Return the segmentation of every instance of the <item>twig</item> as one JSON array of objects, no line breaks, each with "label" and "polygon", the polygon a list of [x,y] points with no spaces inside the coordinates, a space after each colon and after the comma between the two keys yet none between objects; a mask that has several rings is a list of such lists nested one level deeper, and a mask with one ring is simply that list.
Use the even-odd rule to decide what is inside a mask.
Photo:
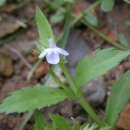
[{"label": "twig", "polygon": [[32,69],[32,66],[24,57],[18,50],[14,48],[9,45],[5,45],[6,48],[14,53],[18,56],[19,56],[19,57],[23,62],[29,69]]}]

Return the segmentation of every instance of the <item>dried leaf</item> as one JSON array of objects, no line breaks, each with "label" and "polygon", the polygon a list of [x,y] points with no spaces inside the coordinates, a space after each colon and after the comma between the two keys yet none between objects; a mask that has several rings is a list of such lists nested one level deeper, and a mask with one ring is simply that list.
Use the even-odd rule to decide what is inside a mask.
[{"label": "dried leaf", "polygon": [[117,127],[120,128],[124,129],[125,130],[130,130],[130,104],[128,104],[124,110],[120,115],[120,117],[117,123]]}]

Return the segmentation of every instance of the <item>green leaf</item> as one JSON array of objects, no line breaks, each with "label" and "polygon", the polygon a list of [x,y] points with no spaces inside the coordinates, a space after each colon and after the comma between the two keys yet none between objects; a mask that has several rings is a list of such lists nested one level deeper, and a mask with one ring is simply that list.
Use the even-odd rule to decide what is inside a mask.
[{"label": "green leaf", "polygon": [[115,0],[101,0],[101,8],[104,12],[108,12],[112,10],[115,3]]},{"label": "green leaf", "polygon": [[42,116],[40,112],[39,111],[35,111],[34,116],[35,114],[35,130],[45,130],[45,126],[46,127]]},{"label": "green leaf", "polygon": [[128,20],[130,19],[126,20],[124,24],[126,27],[130,27],[130,20]]},{"label": "green leaf", "polygon": [[57,10],[56,14],[52,15],[50,19],[50,21],[52,24],[56,24],[62,22],[64,20],[65,16],[65,11]]},{"label": "green leaf", "polygon": [[72,4],[76,1],[74,0],[65,0],[65,2],[72,3]]},{"label": "green leaf", "polygon": [[111,48],[107,49],[99,50],[97,51],[95,56],[85,56],[79,63],[76,68],[75,77],[75,81],[76,83],[79,87],[83,85],[93,79],[99,76],[103,75],[108,71],[112,69],[114,67],[119,64],[119,62],[129,55],[130,55],[130,51],[124,51],[118,50]]},{"label": "green leaf", "polygon": [[79,123],[76,119],[75,121],[74,119],[73,130],[79,130]]},{"label": "green leaf", "polygon": [[124,2],[127,2],[125,3],[130,4],[130,0],[124,0]]},{"label": "green leaf", "polygon": [[105,126],[99,129],[100,130],[111,130],[111,127],[109,126]]},{"label": "green leaf", "polygon": [[7,113],[11,113],[18,112],[18,113],[28,111],[32,111],[36,109],[39,109],[50,106],[50,105],[55,104],[61,101],[62,101],[67,98],[67,97],[64,91],[59,89],[55,89],[50,87],[39,87],[35,86],[37,87],[30,87],[24,88],[20,90],[18,90],[12,93],[12,95],[3,100],[3,101],[0,105],[0,113],[4,113],[3,112]]},{"label": "green leaf", "polygon": [[55,124],[51,123],[49,124],[48,124],[45,130],[57,130],[57,128],[53,125]]},{"label": "green leaf", "polygon": [[52,6],[54,3],[54,5],[63,6],[61,5],[65,4],[65,0],[52,0],[51,2]]},{"label": "green leaf", "polygon": [[50,25],[48,21],[44,15],[43,14],[41,10],[39,10],[41,9],[37,7],[36,10],[36,17],[35,15],[36,22],[38,29],[38,30],[40,37],[40,43],[38,48],[40,52],[44,50],[43,49],[47,48],[48,46],[49,48],[48,39],[51,38],[52,38],[54,43],[55,43],[55,39]]},{"label": "green leaf", "polygon": [[52,5],[56,5],[61,6],[68,2],[69,3],[74,3],[74,0],[52,0],[51,3]]},{"label": "green leaf", "polygon": [[55,125],[59,130],[71,130],[71,129],[67,120],[64,119],[66,118],[64,118],[59,115],[51,115],[51,118]]},{"label": "green leaf", "polygon": [[130,71],[127,72],[121,76],[119,80],[117,81],[116,82],[113,86],[112,89],[110,96],[109,96],[106,108],[105,123],[109,124],[110,126],[114,126],[116,122],[120,112],[122,111],[125,106],[128,102],[130,98]]},{"label": "green leaf", "polygon": [[95,27],[98,27],[99,26],[99,22],[96,16],[91,12],[87,12],[84,16],[84,20],[90,24],[91,25]]},{"label": "green leaf", "polygon": [[6,2],[6,0],[0,0],[0,6],[4,5]]},{"label": "green leaf", "polygon": [[129,42],[125,35],[123,34],[119,34],[118,37],[118,41],[123,45],[129,48],[130,46]]},{"label": "green leaf", "polygon": [[93,124],[93,125],[88,124],[86,125],[82,128],[79,130],[96,130],[97,126],[98,125]]}]

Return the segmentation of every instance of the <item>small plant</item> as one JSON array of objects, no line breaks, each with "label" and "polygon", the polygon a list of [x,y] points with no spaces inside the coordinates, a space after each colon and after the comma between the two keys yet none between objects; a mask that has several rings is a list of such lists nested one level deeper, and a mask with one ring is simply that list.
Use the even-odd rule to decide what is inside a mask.
[{"label": "small plant", "polygon": [[48,63],[53,64],[57,64],[61,61],[60,60],[59,54],[61,54],[65,56],[68,56],[70,54],[64,50],[63,49],[56,46],[53,42],[52,38],[48,39],[49,46],[50,47],[42,51],[44,52],[41,52],[41,55],[40,53],[39,58],[44,58],[45,55],[46,57],[46,59]]},{"label": "small plant", "polygon": [[[7,98],[0,102],[0,113],[4,113],[8,114],[18,112],[16,113],[29,112],[34,111],[35,121],[35,127],[34,125],[35,130],[94,130],[114,130],[116,122],[118,118],[119,114],[130,99],[130,93],[129,95],[130,87],[130,82],[129,84],[130,76],[130,71],[128,71],[120,77],[112,87],[112,91],[108,99],[105,112],[105,117],[101,120],[96,113],[84,96],[82,90],[82,86],[92,80],[99,76],[103,75],[116,66],[125,58],[130,55],[130,51],[125,51],[119,50],[112,48],[105,49],[96,51],[94,56],[89,56],[87,55],[81,59],[75,70],[74,80],[72,79],[68,70],[65,64],[65,56],[69,56],[68,52],[61,48],[56,45],[56,41],[54,36],[50,25],[40,9],[37,6],[36,11],[36,21],[40,38],[40,42],[37,47],[39,54],[39,58],[43,60],[45,56],[48,63],[56,66],[60,67],[66,78],[68,82],[68,85],[64,84],[60,79],[55,73],[52,67],[49,69],[49,73],[58,84],[61,89],[57,88],[53,88],[52,86],[47,86],[39,85],[27,87],[20,90],[15,91]],[[64,118],[59,115],[50,115],[51,122],[49,124],[45,122],[42,116],[39,111],[41,109],[57,103],[61,102],[66,99],[77,101],[80,105],[88,114],[94,122],[91,126],[88,122],[83,125],[79,127],[77,122],[74,120],[73,124],[70,125],[68,121]],[[102,0],[101,8],[106,11],[110,11],[114,4],[114,0],[106,0],[106,2]],[[109,4],[109,8],[106,4],[107,1]],[[86,14],[90,16],[93,14]]]}]

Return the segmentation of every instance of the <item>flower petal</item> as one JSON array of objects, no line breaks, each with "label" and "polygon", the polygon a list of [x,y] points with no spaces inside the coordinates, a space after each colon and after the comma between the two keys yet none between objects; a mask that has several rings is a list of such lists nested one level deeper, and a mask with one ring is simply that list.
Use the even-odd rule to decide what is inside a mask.
[{"label": "flower petal", "polygon": [[59,53],[55,51],[52,51],[47,54],[46,58],[48,62],[48,63],[52,64],[56,64],[60,61],[59,54]]},{"label": "flower petal", "polygon": [[57,51],[61,54],[65,56],[68,56],[69,54],[69,53],[61,48],[57,47]]},{"label": "flower petal", "polygon": [[48,39],[48,40],[50,48],[53,48],[57,46],[53,43],[53,42],[52,38]]},{"label": "flower petal", "polygon": [[39,56],[39,58],[43,58],[47,53],[48,52],[46,48],[44,51],[43,50]]}]

